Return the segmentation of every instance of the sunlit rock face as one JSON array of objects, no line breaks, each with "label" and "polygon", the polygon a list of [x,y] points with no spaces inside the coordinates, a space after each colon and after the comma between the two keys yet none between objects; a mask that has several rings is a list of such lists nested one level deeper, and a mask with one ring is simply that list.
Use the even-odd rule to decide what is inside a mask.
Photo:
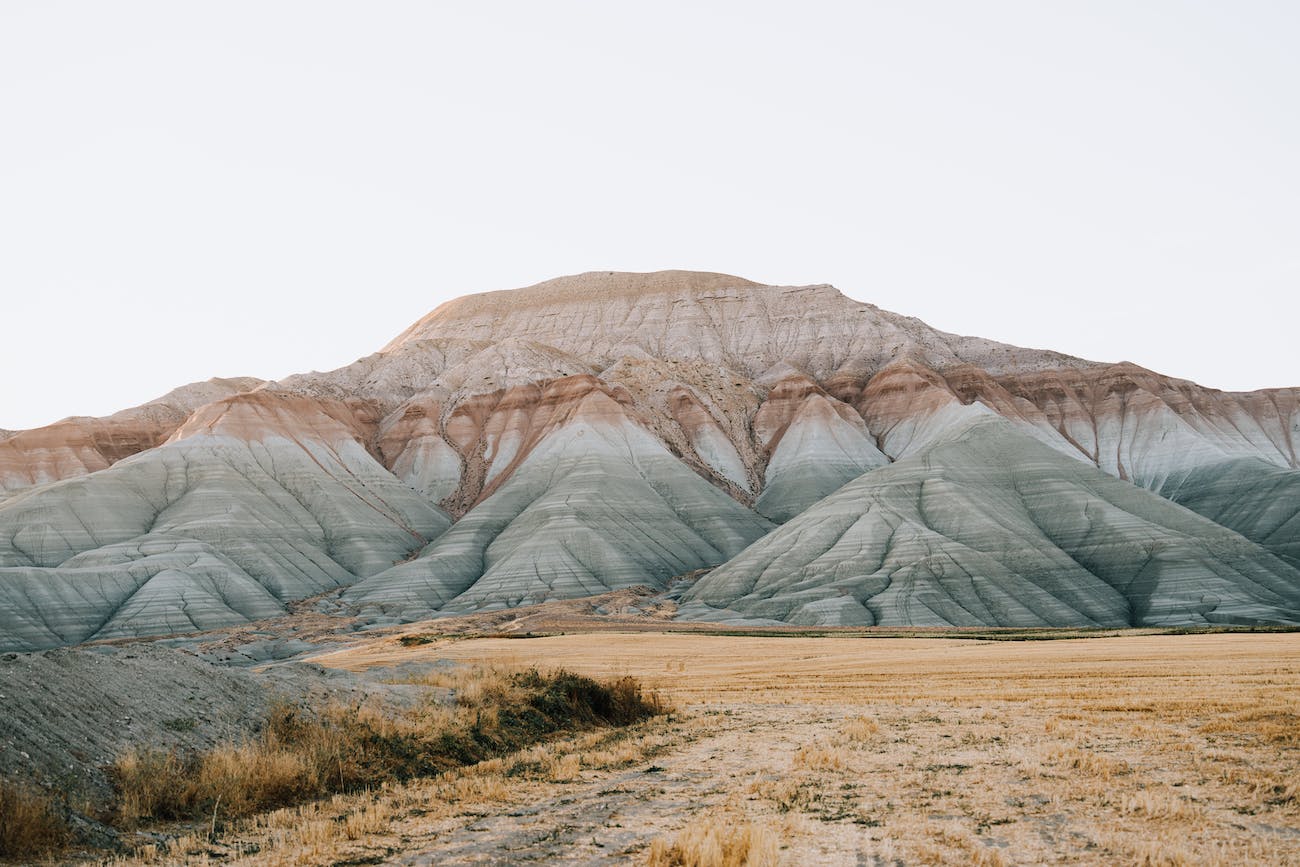
[{"label": "sunlit rock face", "polygon": [[[1104,364],[952,334],[849,298],[830,286],[769,287],[725,274],[592,272],[521,289],[465,296],[440,306],[378,352],[336,371],[304,373],[276,382],[212,379],[104,419],[69,419],[43,429],[0,434],[0,647],[23,649],[102,638],[211,628],[266,617],[295,599],[346,586],[344,600],[373,618],[404,619],[585,595],[640,583],[662,588],[685,572],[720,566],[691,591],[687,613],[812,623],[1183,623],[1295,620],[1293,586],[1300,561],[1300,390],[1222,393],[1124,364]],[[759,561],[784,544],[780,568]],[[898,493],[908,484],[925,488],[919,500]],[[820,544],[856,514],[825,551]],[[891,587],[872,592],[883,570]],[[1154,546],[1151,563],[1134,554]]]}]

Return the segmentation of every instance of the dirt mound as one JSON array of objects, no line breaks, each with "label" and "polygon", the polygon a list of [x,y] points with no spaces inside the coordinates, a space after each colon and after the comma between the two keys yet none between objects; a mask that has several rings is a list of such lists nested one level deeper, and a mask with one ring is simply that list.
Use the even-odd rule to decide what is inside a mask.
[{"label": "dirt mound", "polygon": [[317,706],[335,699],[353,701],[378,687],[307,664],[276,665],[261,671],[213,664],[193,653],[156,644],[138,643],[0,655],[0,778],[27,782],[69,794],[74,807],[86,806],[91,813],[107,802],[112,792],[103,768],[129,748],[201,750],[223,741],[241,739],[261,726],[271,704],[282,701]]}]

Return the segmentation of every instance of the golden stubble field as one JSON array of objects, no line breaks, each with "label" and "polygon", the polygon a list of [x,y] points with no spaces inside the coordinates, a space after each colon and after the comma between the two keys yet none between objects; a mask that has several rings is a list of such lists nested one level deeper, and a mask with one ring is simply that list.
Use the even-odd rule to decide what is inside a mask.
[{"label": "golden stubble field", "polygon": [[1149,635],[1019,642],[933,638],[736,637],[642,632],[572,634],[530,639],[439,639],[407,647],[399,634],[367,637],[351,648],[314,657],[327,668],[391,670],[394,681],[409,677],[409,662],[465,663],[470,668],[560,667],[598,677],[631,674],[659,691],[677,708],[673,714],[628,728],[581,733],[444,775],[273,812],[230,826],[215,845],[200,834],[174,841],[143,862],[282,864],[388,863],[414,865],[547,863],[679,865],[952,864],[1300,864],[1300,634]]},{"label": "golden stubble field", "polygon": [[[728,829],[755,857],[793,864],[820,863],[1300,863],[1300,633],[1147,636],[1047,641],[762,637],[638,633],[454,640],[409,647],[391,639],[320,658],[322,664],[353,669],[420,659],[447,659],[485,665],[561,667],[589,675],[632,674],[666,695],[682,712],[678,743],[653,759],[663,771],[641,776],[671,778],[670,797],[654,794],[625,805],[611,824],[634,825],[653,844],[645,859],[684,860],[694,846],[726,848]],[[600,856],[600,827],[574,859]],[[717,840],[696,838],[711,828]]]}]

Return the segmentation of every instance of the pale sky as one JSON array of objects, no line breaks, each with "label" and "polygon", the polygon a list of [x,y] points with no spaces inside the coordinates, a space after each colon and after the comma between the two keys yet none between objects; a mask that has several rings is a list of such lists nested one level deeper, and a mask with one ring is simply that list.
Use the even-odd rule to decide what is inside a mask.
[{"label": "pale sky", "polygon": [[948,330],[1110,361],[1124,360],[1228,390],[1300,384],[1300,4],[1293,2],[869,2],[813,3],[62,2],[6,0],[0,7],[0,428],[29,428],[69,415],[104,415],[212,375],[273,377],[340,366],[373,351],[444,299],[589,270],[709,269],[779,284],[832,283],[848,294]]}]

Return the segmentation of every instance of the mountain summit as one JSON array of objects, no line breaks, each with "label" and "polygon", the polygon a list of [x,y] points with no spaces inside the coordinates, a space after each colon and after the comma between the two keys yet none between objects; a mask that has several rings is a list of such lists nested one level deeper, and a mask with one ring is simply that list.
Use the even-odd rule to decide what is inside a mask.
[{"label": "mountain summit", "polygon": [[338,370],[275,381],[211,380],[104,419],[74,419],[0,438],[0,649],[28,649],[105,638],[210,629],[277,614],[292,600],[328,591],[375,623],[590,595],[640,584],[667,590],[680,576],[706,576],[676,588],[682,618],[835,625],[1109,625],[1300,622],[1300,388],[1228,394],[1125,364],[1106,364],[936,331],[922,322],[853,300],[830,286],[769,286],[722,274],[669,271],[646,274],[595,272],[451,300],[412,325],[379,352]]}]

